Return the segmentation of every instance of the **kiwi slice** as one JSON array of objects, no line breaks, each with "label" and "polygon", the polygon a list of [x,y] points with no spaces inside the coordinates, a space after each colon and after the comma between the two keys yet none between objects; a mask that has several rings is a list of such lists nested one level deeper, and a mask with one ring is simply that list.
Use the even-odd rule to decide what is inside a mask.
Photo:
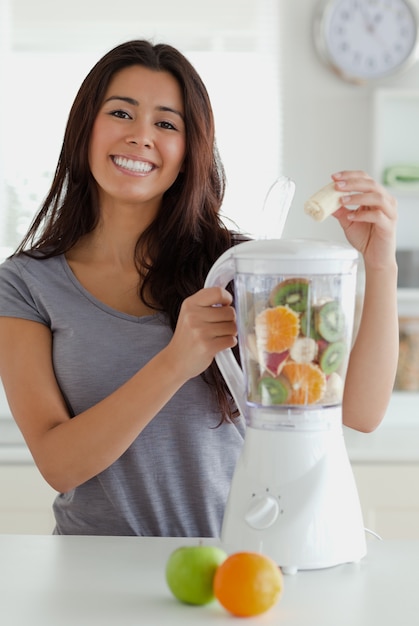
[{"label": "kiwi slice", "polygon": [[327,375],[337,371],[341,365],[346,355],[346,344],[342,341],[332,343],[328,344],[325,349],[321,352],[319,360],[319,365],[323,372]]},{"label": "kiwi slice", "polygon": [[309,280],[302,278],[290,278],[292,279],[287,279],[275,286],[270,295],[269,302],[272,306],[287,305],[294,311],[299,313],[304,311],[307,309],[307,305],[309,286]]},{"label": "kiwi slice", "polygon": [[300,317],[300,327],[302,335],[317,340],[321,339],[321,337],[317,331],[315,325],[315,313],[313,309],[307,310],[302,313]]},{"label": "kiwi slice", "polygon": [[290,385],[286,378],[282,376],[275,378],[264,376],[259,381],[258,389],[262,405],[277,405],[286,403],[290,393]]},{"label": "kiwi slice", "polygon": [[345,316],[338,302],[333,300],[327,302],[315,311],[315,327],[318,333],[328,342],[335,342],[342,338],[345,330]]}]

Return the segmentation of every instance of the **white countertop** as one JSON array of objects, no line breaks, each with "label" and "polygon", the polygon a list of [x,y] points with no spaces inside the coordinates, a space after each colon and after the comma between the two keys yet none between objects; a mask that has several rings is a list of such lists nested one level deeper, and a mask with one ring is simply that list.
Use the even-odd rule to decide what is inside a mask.
[{"label": "white countertop", "polygon": [[[216,602],[203,607],[183,605],[173,598],[166,585],[164,571],[168,556],[178,546],[197,543],[198,539],[164,538],[45,536],[0,535],[0,611],[2,624],[9,626],[148,626],[205,625],[230,626],[241,619],[232,617]],[[419,561],[419,541],[373,541],[368,542],[368,555],[359,563],[312,571],[300,571],[295,576],[284,576],[284,591],[279,603],[268,612],[256,618],[247,618],[242,624],[269,624],[281,626],[392,626],[399,624],[410,626],[418,623],[419,603],[416,578],[416,565]]]}]

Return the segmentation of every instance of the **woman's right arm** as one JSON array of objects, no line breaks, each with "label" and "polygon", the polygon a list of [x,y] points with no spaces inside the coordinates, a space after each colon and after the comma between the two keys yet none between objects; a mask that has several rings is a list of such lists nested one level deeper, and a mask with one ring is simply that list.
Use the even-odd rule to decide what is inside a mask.
[{"label": "woman's right arm", "polygon": [[55,377],[52,360],[52,338],[50,330],[41,323],[8,317],[0,318],[0,374],[11,410],[39,469],[49,484],[59,492],[66,492],[101,472],[121,456],[145,427],[187,380],[198,375],[208,367],[217,352],[236,344],[236,327],[234,310],[231,305],[231,296],[225,289],[209,288],[200,291],[184,301],[174,335],[168,346],[112,394],[82,413],[71,418]]}]

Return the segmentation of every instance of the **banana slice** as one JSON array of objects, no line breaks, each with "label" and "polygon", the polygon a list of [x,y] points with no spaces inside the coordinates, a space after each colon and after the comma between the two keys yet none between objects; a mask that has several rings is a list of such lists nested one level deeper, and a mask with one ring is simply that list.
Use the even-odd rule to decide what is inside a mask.
[{"label": "banana slice", "polygon": [[334,187],[333,181],[321,189],[307,200],[304,205],[305,213],[311,216],[315,220],[320,222],[324,220],[341,206],[340,199],[344,193],[337,191]]},{"label": "banana slice", "polygon": [[290,350],[290,356],[292,360],[298,363],[310,363],[316,358],[318,350],[317,342],[313,339],[308,337],[301,337],[297,338]]},{"label": "banana slice", "polygon": [[321,400],[322,404],[333,404],[340,403],[343,397],[344,383],[343,379],[338,373],[334,372],[328,377],[326,385],[326,390]]}]

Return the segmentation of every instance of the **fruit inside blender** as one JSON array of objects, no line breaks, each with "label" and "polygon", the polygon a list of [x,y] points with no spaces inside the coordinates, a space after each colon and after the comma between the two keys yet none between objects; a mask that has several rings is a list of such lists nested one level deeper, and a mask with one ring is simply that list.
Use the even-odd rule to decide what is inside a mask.
[{"label": "fruit inside blender", "polygon": [[305,276],[279,279],[264,293],[253,294],[247,293],[248,310],[244,312],[246,345],[243,357],[249,387],[248,398],[251,403],[260,406],[287,405],[332,405],[341,403],[349,349],[348,324],[341,302],[340,290],[335,294],[336,286],[323,281],[309,280]]}]

